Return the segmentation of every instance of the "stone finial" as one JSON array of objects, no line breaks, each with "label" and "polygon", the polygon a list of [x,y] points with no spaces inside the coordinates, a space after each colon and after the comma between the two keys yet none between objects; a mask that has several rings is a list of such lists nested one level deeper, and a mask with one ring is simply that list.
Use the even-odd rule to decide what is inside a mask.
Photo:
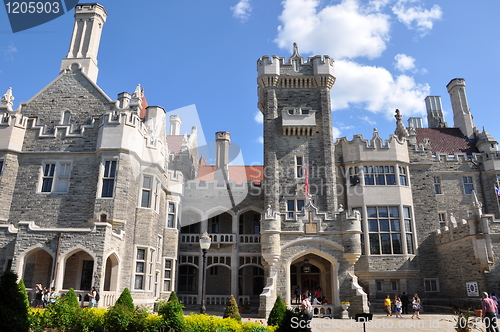
[{"label": "stone finial", "polygon": [[135,104],[139,104],[140,106],[142,99],[142,95],[141,88],[140,84],[138,84],[133,94],[132,95],[132,102]]},{"label": "stone finial", "polygon": [[300,57],[299,50],[298,52],[298,47],[297,43],[294,42],[293,45],[293,52],[292,57]]},{"label": "stone finial", "polygon": [[1,100],[1,105],[7,107],[7,109],[11,111],[12,109],[14,99],[15,99],[12,94],[12,89],[10,86],[9,88],[5,94],[3,96]]},{"label": "stone finial", "polygon": [[409,136],[408,132],[402,121],[402,116],[398,108],[395,112],[397,114],[395,115],[396,121],[396,128],[395,133],[397,136],[399,140],[403,140],[403,138],[408,138]]}]

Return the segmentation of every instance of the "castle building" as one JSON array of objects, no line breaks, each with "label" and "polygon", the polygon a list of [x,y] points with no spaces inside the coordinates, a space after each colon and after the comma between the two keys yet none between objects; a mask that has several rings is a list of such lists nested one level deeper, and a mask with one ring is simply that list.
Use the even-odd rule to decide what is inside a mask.
[{"label": "castle building", "polygon": [[[111,100],[97,85],[97,56],[101,32],[108,15],[100,4],[77,4],[75,11],[75,22],[68,55],[63,58],[59,75],[40,92],[13,110],[14,89],[8,88],[0,103],[0,270],[14,270],[30,289],[36,283],[52,285],[63,292],[73,287],[85,303],[85,295],[93,285],[101,291],[101,306],[111,306],[124,288],[129,288],[136,304],[150,305],[174,291],[186,305],[201,303],[202,284],[206,282],[205,304],[225,305],[232,294],[242,306],[257,309],[261,317],[268,315],[278,294],[288,303],[295,303],[295,289],[313,291],[319,287],[329,304],[322,307],[323,314],[340,315],[341,301],[350,300],[350,312],[368,312],[367,299],[383,298],[386,294],[419,293],[429,304],[478,297],[481,291],[499,291],[500,213],[499,205],[500,155],[497,141],[485,130],[477,129],[468,106],[463,78],[452,79],[447,86],[453,110],[453,128],[447,125],[439,96],[426,97],[428,129],[423,127],[421,118],[410,118],[406,127],[401,112],[396,110],[395,134],[383,141],[376,129],[369,140],[357,135],[351,140],[333,137],[330,98],[330,90],[335,88],[335,61],[328,56],[301,57],[296,44],[291,57],[265,56],[257,60],[258,106],[264,117],[264,166],[230,166],[231,140],[230,132],[215,132],[216,163],[209,166],[198,152],[196,126],[187,135],[180,132],[182,120],[177,114],[167,119],[164,108],[149,105],[140,86]],[[204,230],[212,237],[207,255],[205,280],[199,239]]]}]

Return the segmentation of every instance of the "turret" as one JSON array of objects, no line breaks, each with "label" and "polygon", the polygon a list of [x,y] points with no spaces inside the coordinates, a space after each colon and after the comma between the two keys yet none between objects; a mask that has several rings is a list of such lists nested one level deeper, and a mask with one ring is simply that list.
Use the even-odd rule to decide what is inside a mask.
[{"label": "turret", "polygon": [[181,117],[177,115],[171,115],[170,118],[170,135],[180,135],[180,130],[182,122]]},{"label": "turret", "polygon": [[470,138],[474,137],[474,126],[469,108],[465,90],[465,80],[461,78],[455,78],[448,83],[447,88],[451,101],[454,117],[454,127],[459,128],[466,137]]},{"label": "turret", "polygon": [[104,7],[96,3],[91,4],[78,4],[75,8],[75,21],[72,35],[68,54],[62,61],[60,70],[61,72],[67,69],[80,69],[91,79],[96,82],[98,73],[97,60],[98,50],[103,26],[106,21],[107,13]]}]

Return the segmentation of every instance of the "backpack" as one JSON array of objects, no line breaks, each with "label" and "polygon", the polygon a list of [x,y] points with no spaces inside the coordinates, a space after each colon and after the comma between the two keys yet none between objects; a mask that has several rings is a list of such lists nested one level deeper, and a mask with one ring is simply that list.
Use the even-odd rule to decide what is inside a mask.
[{"label": "backpack", "polygon": [[95,301],[97,302],[101,299],[100,298],[99,292],[96,291],[95,297]]}]

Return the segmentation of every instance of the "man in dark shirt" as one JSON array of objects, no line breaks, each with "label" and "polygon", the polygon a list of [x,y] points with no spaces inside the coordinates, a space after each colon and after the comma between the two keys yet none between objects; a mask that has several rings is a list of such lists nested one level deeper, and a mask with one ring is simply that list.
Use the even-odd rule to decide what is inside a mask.
[{"label": "man in dark shirt", "polygon": [[407,294],[405,293],[407,292],[403,292],[402,297],[401,295],[402,309],[402,314],[408,314],[408,310],[409,299]]},{"label": "man in dark shirt", "polygon": [[493,300],[494,299],[489,298],[488,294],[487,292],[483,292],[482,309],[482,317],[488,332],[499,332],[499,330],[497,324],[497,319],[495,313],[496,309],[496,305]]}]

